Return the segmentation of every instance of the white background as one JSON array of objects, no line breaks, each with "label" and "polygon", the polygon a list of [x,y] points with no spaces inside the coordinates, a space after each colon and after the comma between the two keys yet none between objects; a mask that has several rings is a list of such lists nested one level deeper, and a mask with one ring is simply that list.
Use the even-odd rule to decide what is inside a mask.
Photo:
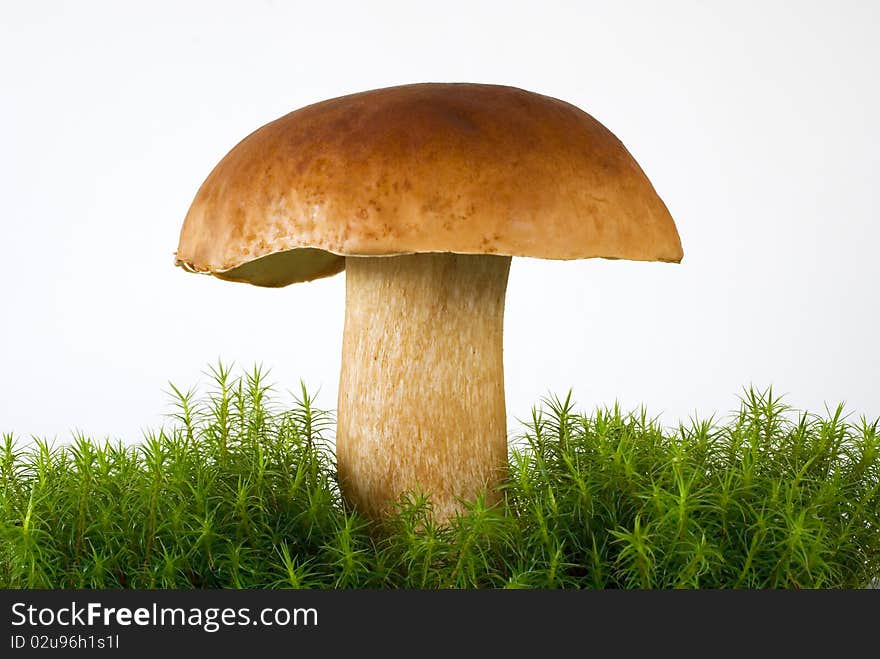
[{"label": "white background", "polygon": [[686,254],[681,266],[594,260],[566,262],[515,259],[509,283],[505,327],[506,384],[511,426],[544,394],[572,389],[583,410],[618,400],[627,408],[644,403],[669,426],[692,415],[727,414],[744,385],[772,386],[792,404],[815,411],[844,399],[855,413],[880,414],[878,325],[880,250],[880,96],[878,86],[880,4],[873,2],[415,2],[124,2],[1,2],[0,7],[0,315],[0,430],[65,440],[73,430],[134,441],[164,421],[167,381],[191,386],[217,357],[246,366],[262,361],[284,392],[303,378],[324,407],[335,407],[344,303],[344,275],[273,291],[186,273],[171,266],[180,225],[197,188],[222,155],[251,130],[299,106],[355,91],[419,81],[478,81],[513,85],[565,99],[590,112],[619,136],[644,168],[676,219]]}]

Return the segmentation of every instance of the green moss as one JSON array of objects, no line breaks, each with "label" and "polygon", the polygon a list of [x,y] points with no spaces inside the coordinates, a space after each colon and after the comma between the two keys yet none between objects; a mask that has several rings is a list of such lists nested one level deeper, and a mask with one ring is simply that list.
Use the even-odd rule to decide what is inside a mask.
[{"label": "green moss", "polygon": [[222,365],[212,370],[214,383],[207,393],[173,391],[176,410],[169,424],[135,446],[94,442],[81,436],[55,448],[39,441],[26,445],[5,434],[0,451],[0,587],[13,588],[721,588],[843,588],[864,586],[880,573],[880,438],[877,420],[848,420],[840,407],[821,416],[793,412],[769,391],[746,390],[738,413],[724,423],[700,421],[665,430],[643,410],[626,414],[616,407],[581,415],[569,398],[545,398],[513,446],[503,504],[491,509],[478,501],[450,527],[437,528],[428,518],[429,501],[418,495],[407,496],[388,526],[377,530],[340,500],[328,437],[332,428],[332,415],[315,409],[306,389],[287,410],[276,403],[260,369],[235,377]]}]

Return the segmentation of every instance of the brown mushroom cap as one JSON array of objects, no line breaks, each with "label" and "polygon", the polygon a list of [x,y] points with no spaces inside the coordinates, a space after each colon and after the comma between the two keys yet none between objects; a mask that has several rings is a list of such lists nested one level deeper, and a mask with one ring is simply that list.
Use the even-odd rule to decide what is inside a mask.
[{"label": "brown mushroom cap", "polygon": [[679,262],[684,254],[674,222],[646,176],[620,141],[593,117],[567,102],[512,87],[463,83],[426,83],[374,90],[328,100],[296,110],[258,129],[233,148],[214,169],[199,190],[184,221],[175,262],[186,269],[263,286],[280,286],[335,274],[344,269],[344,256],[372,256],[433,252],[525,256],[552,259],[603,258]]}]

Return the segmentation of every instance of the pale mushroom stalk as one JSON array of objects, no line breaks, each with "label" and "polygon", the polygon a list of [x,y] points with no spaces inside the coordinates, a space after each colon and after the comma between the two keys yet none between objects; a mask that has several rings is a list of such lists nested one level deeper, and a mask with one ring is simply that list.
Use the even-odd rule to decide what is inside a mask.
[{"label": "pale mushroom stalk", "polygon": [[377,518],[409,491],[428,493],[435,520],[448,520],[483,491],[490,503],[498,499],[497,485],[505,473],[507,444],[502,352],[503,312],[510,256],[427,253],[399,256],[346,258],[346,303],[341,376],[339,384],[337,442],[338,471],[344,494],[360,509]]}]

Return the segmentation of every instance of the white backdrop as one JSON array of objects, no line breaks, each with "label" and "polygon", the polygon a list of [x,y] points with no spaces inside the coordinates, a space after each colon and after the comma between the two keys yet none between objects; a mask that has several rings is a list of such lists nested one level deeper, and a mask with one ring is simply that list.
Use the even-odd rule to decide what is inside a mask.
[{"label": "white backdrop", "polygon": [[246,366],[262,361],[283,389],[295,389],[300,378],[319,392],[317,404],[335,408],[343,320],[344,276],[272,291],[193,275],[171,266],[181,222],[196,189],[220,157],[249,131],[295,108],[336,95],[408,82],[468,81],[510,84],[567,100],[590,112],[619,136],[638,160],[677,220],[686,256],[681,266],[593,260],[562,263],[515,258],[510,278],[505,325],[506,383],[511,426],[545,393],[572,389],[583,410],[618,400],[627,408],[644,403],[668,425],[694,414],[728,413],[743,385],[774,386],[791,404],[815,410],[844,399],[856,413],[880,414],[878,329],[880,116],[878,84],[880,4],[871,2],[431,2],[17,2],[2,0],[0,15],[0,240],[5,267],[0,283],[0,430],[66,439],[72,430],[133,441],[164,420],[167,381],[190,386],[217,357]]}]

